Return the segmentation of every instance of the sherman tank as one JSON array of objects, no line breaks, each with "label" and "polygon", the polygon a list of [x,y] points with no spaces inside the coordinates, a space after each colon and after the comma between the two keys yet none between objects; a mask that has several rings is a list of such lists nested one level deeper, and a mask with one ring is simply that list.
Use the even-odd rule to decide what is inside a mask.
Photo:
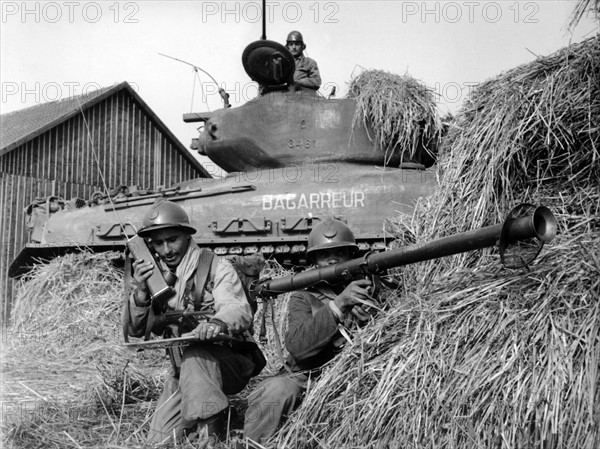
[{"label": "sherman tank", "polygon": [[28,208],[29,221],[32,225],[31,240],[11,264],[9,274],[14,277],[23,273],[39,258],[48,259],[57,255],[86,248],[94,251],[123,250],[127,239],[135,234],[149,205],[163,197],[181,204],[198,230],[194,237],[199,245],[212,248],[219,255],[261,253],[285,263],[304,263],[306,239],[314,224],[326,216],[333,216],[346,222],[354,232],[361,251],[384,249],[392,237],[387,219],[403,214],[411,214],[418,199],[431,195],[436,185],[432,154],[436,150],[424,144],[418,152],[391,151],[372,142],[373,131],[368,123],[355,119],[356,100],[327,98],[313,90],[296,88],[293,84],[294,59],[284,46],[273,41],[261,40],[248,45],[241,56],[246,73],[261,86],[259,96],[238,107],[228,107],[209,113],[184,114],[184,122],[201,122],[200,137],[193,139],[192,147],[229,173],[223,178],[199,178],[159,191],[142,190],[136,186],[121,187],[113,196],[107,194],[87,200],[65,200],[53,197]]}]

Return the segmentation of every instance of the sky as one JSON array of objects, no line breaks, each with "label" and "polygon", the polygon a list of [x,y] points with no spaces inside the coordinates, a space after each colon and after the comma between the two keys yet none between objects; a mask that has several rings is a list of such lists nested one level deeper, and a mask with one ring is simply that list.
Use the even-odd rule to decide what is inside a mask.
[{"label": "sky", "polygon": [[[262,35],[261,1],[61,1],[39,2],[1,1],[0,56],[1,114],[128,81],[152,109],[187,148],[197,133],[198,124],[182,122],[183,113],[211,111],[223,107],[214,82],[194,65],[209,73],[229,94],[234,108],[257,96],[257,87],[243,70],[241,56],[244,48]],[[306,54],[318,62],[323,82],[320,92],[326,96],[335,85],[338,98],[344,97],[351,78],[366,69],[377,69],[399,74],[409,74],[436,91],[440,113],[456,113],[473,87],[510,69],[561,49],[571,42],[578,42],[598,32],[598,24],[590,18],[583,19],[573,33],[568,32],[567,24],[577,0],[525,1],[372,1],[365,0],[310,1],[267,1],[266,38],[283,43],[289,31],[300,30],[307,45]],[[200,156],[209,172],[216,173],[216,167]],[[160,53],[186,61],[189,65],[164,56]]]}]

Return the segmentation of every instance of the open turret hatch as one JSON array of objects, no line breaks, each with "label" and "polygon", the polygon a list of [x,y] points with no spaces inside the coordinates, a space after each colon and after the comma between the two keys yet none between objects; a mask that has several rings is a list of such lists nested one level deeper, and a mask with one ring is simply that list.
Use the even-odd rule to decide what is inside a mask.
[{"label": "open turret hatch", "polygon": [[259,84],[263,89],[268,91],[285,89],[292,83],[295,66],[293,55],[281,44],[277,42],[268,40],[260,40],[251,43],[245,49],[242,55],[242,61],[244,69],[251,79]]}]

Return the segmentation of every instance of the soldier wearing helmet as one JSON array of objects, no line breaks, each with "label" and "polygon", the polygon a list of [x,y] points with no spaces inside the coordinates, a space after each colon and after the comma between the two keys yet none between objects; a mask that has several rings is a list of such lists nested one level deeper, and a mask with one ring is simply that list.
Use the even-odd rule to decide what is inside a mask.
[{"label": "soldier wearing helmet", "polygon": [[[196,337],[201,343],[194,343],[182,348],[180,364],[173,364],[173,374],[166,381],[150,426],[147,443],[155,444],[169,441],[174,434],[177,440],[196,432],[206,434],[218,434],[224,410],[229,406],[226,395],[239,392],[246,386],[255,368],[252,358],[227,346],[206,342],[213,341],[221,333],[240,333],[248,329],[252,323],[252,313],[239,278],[233,266],[224,259],[212,257],[209,267],[201,267],[208,262],[191,236],[197,231],[191,224],[185,210],[177,204],[169,201],[160,201],[152,206],[146,214],[138,234],[146,240],[150,249],[157,253],[157,260],[137,260],[133,261],[132,290],[128,303],[129,335],[136,337],[143,336],[149,322],[153,332],[174,338],[187,330],[187,335]],[[161,315],[151,303],[147,282],[153,271],[159,269],[171,273],[175,279],[173,287],[176,294],[167,301],[166,310],[205,311],[206,320],[194,321],[190,329],[182,329],[180,325],[159,326]],[[202,286],[195,285],[197,272],[201,270],[207,270],[206,282]]]},{"label": "soldier wearing helmet", "polygon": [[[289,353],[285,366],[280,372],[286,374],[273,377],[262,382],[249,397],[244,429],[245,436],[255,441],[260,442],[271,437],[275,432],[280,422],[297,407],[300,397],[305,390],[308,380],[319,375],[321,367],[337,355],[350,335],[352,324],[365,325],[371,318],[363,304],[371,299],[369,289],[371,281],[367,279],[347,280],[339,285],[320,285],[305,291],[293,292],[289,297],[287,316],[288,327],[285,338],[286,347]],[[328,218],[316,225],[309,235],[307,253],[320,268],[352,259],[358,249],[352,231],[340,220]]]},{"label": "soldier wearing helmet", "polygon": [[304,55],[304,51],[306,48],[306,44],[304,43],[302,34],[297,31],[293,31],[288,34],[286,42],[286,47],[290,52],[294,58],[295,62],[294,85],[298,88],[304,87],[309,89],[318,90],[321,84],[321,79],[319,69],[316,61]]}]

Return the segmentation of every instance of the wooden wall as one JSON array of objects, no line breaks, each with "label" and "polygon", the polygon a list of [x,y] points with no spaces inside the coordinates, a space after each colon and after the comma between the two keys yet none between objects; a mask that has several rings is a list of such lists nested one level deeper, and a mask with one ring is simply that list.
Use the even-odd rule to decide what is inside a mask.
[{"label": "wooden wall", "polygon": [[153,189],[202,176],[176,149],[176,144],[158,129],[155,122],[127,91],[123,89],[79,114],[9,152],[0,158],[0,292],[2,303],[0,321],[8,320],[11,305],[13,281],[6,276],[9,265],[27,241],[24,209],[37,197],[56,195],[66,200],[76,197],[88,200],[95,191],[115,188],[120,185],[136,185],[145,189]]}]

